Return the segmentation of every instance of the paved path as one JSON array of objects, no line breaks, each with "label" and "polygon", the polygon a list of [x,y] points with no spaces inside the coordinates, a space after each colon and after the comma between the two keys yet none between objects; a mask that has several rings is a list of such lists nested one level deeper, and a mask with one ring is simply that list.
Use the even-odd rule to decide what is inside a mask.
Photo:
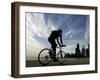
[{"label": "paved path", "polygon": [[[63,65],[76,65],[85,64],[89,64],[89,58],[66,58],[66,59]],[[40,66],[38,67],[42,66],[44,65],[42,65],[37,61],[39,60],[34,60],[32,61],[26,61],[26,67],[35,67]],[[52,62],[48,65],[46,66],[60,66],[62,65],[57,62]]]}]

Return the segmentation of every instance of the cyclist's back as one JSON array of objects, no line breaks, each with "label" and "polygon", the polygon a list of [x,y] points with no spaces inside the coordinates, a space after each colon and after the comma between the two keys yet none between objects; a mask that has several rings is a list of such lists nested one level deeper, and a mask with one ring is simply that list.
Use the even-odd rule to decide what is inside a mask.
[{"label": "cyclist's back", "polygon": [[52,31],[48,39],[49,41],[53,40],[53,41],[59,37],[58,31],[54,30],[56,31]]}]

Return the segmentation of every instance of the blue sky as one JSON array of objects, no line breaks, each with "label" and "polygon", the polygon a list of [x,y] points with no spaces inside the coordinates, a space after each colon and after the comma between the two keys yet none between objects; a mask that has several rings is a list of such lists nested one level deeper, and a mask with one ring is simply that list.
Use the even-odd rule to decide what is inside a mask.
[{"label": "blue sky", "polygon": [[38,56],[39,51],[44,48],[48,47],[49,49],[50,45],[48,42],[48,36],[50,35],[51,31],[55,30],[62,29],[63,33],[63,41],[65,45],[66,45],[68,46],[64,49],[66,52],[73,53],[75,52],[75,48],[77,43],[81,44],[80,45],[80,48],[84,47],[83,46],[87,47],[89,42],[89,15],[84,15],[68,14],[61,14],[45,13],[36,13],[28,12],[25,17],[26,17],[26,45],[26,55],[28,60],[31,56],[31,55]]}]

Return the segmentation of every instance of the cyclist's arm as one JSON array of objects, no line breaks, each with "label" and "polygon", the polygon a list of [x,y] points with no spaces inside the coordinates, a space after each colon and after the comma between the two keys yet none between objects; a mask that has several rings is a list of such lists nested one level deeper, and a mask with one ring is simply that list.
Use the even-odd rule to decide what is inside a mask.
[{"label": "cyclist's arm", "polygon": [[63,45],[62,36],[61,34],[60,39],[61,45]]},{"label": "cyclist's arm", "polygon": [[58,38],[57,37],[57,42],[59,45],[60,46],[61,46]]}]

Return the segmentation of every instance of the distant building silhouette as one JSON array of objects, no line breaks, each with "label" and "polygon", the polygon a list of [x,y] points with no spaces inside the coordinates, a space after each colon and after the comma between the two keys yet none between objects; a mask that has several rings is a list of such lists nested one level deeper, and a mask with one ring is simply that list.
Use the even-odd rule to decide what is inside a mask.
[{"label": "distant building silhouette", "polygon": [[80,47],[78,42],[77,45],[75,52],[76,57],[80,57],[81,53],[80,52]]},{"label": "distant building silhouette", "polygon": [[84,57],[86,52],[85,48],[84,47],[83,45],[82,52],[82,57]]},{"label": "distant building silhouette", "polygon": [[88,43],[88,48],[86,49],[87,57],[90,57],[90,50],[89,52],[90,48],[89,44]]}]

